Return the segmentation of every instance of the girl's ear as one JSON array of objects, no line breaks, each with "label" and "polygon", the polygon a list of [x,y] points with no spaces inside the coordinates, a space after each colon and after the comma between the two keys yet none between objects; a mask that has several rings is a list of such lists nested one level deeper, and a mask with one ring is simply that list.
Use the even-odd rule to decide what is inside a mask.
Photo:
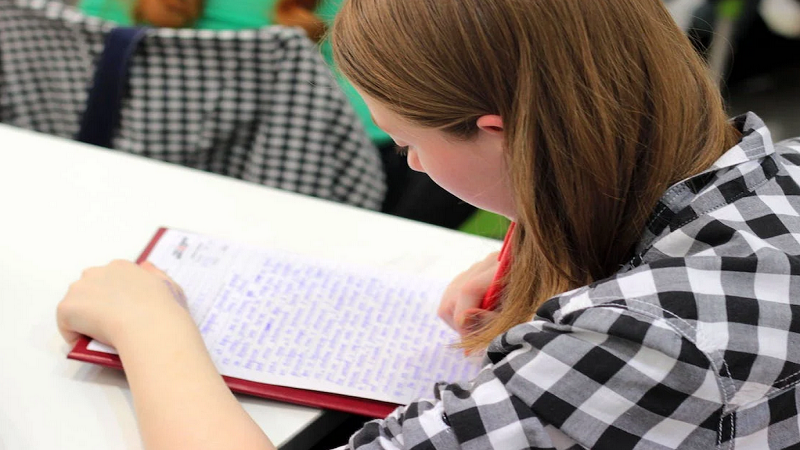
[{"label": "girl's ear", "polygon": [[485,115],[478,118],[476,124],[479,129],[488,133],[493,134],[501,134],[504,132],[503,119],[498,115]]}]

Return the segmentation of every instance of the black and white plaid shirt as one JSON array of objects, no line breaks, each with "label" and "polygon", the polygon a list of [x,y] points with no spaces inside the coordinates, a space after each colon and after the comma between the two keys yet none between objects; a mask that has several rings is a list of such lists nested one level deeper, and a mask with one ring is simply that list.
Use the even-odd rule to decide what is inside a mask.
[{"label": "black and white plaid shirt", "polygon": [[385,420],[372,422],[351,438],[350,447],[362,450],[381,448],[430,449],[712,449],[780,449],[800,446],[797,388],[800,373],[800,139],[774,145],[763,122],[753,113],[733,119],[745,135],[740,143],[722,156],[709,170],[670,188],[663,196],[639,248],[636,263],[611,278],[561,295],[546,302],[532,321],[516,327],[494,341],[488,350],[485,369],[471,382],[436,386],[436,400],[418,402],[397,410]]},{"label": "black and white plaid shirt", "polygon": [[[113,149],[180,164],[303,194],[372,209],[380,209],[386,189],[381,157],[366,135],[348,100],[332,76],[314,44],[298,29],[275,26],[253,30],[231,31],[150,29],[131,58],[127,92],[121,106],[119,127],[113,139]],[[68,138],[76,137],[97,63],[113,23],[84,15],[59,1],[37,0],[0,0],[0,122]]]}]

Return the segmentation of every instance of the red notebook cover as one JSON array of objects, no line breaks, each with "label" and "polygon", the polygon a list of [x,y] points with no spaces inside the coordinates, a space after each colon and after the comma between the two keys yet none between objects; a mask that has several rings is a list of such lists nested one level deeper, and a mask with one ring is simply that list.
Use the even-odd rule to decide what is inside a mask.
[{"label": "red notebook cover", "polygon": [[[330,393],[271,385],[224,376],[222,377],[233,392],[251,395],[268,399],[312,407],[335,410],[376,418],[384,418],[399,405],[379,401]],[[118,355],[89,350],[87,346],[91,340],[83,336],[68,355],[70,359],[96,364],[117,369],[124,369]],[[156,244],[165,232],[167,228],[160,228],[137,260],[138,263],[145,261]]]}]

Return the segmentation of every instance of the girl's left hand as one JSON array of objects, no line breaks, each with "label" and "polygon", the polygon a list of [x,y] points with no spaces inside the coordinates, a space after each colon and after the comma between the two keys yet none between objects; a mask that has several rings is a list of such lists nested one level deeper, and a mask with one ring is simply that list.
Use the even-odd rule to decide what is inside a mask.
[{"label": "girl's left hand", "polygon": [[74,345],[81,335],[85,335],[112,346],[120,339],[138,332],[144,332],[156,321],[162,323],[169,320],[191,320],[186,309],[185,297],[180,287],[165,274],[148,262],[138,265],[128,261],[113,261],[104,267],[90,268],[83,272],[81,279],[71,285],[66,295],[57,308],[57,323],[62,336],[70,345]]}]

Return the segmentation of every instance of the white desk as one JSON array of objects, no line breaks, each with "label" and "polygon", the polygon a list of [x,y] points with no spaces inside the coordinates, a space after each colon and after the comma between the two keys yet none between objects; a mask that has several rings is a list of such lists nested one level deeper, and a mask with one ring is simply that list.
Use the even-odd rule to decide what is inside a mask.
[{"label": "white desk", "polygon": [[[141,449],[127,382],[119,372],[69,360],[55,325],[55,307],[70,285],[86,267],[104,264],[114,258],[136,258],[159,225],[180,228],[256,244],[389,267],[452,276],[500,246],[498,242],[292,194],[197,171],[20,130],[0,125],[0,449]],[[338,424],[341,415],[242,396],[241,403],[278,446],[300,448]]]}]

